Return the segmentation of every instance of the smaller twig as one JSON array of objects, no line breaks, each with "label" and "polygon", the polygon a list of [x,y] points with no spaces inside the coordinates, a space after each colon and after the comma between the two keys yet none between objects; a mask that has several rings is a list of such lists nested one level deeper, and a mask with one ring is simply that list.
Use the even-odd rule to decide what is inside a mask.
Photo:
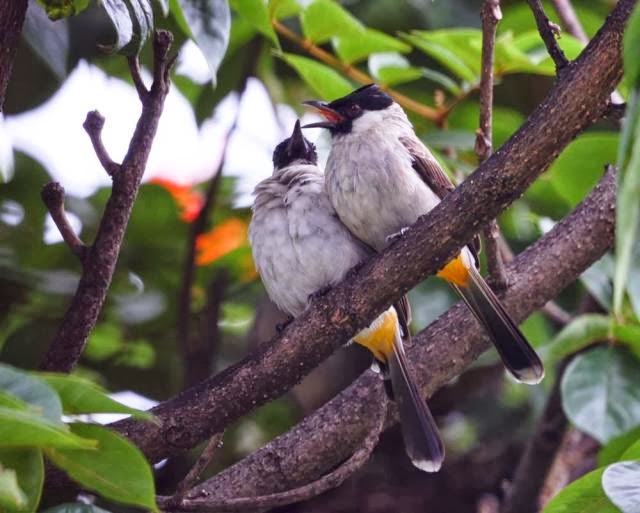
[{"label": "smaller twig", "polygon": [[140,65],[138,55],[127,58],[127,61],[129,66],[130,72],[134,85],[139,97],[140,101],[144,103],[149,93],[141,77]]},{"label": "smaller twig", "polygon": [[570,323],[572,319],[572,315],[565,310],[559,305],[553,301],[549,301],[541,308],[541,312],[545,315],[554,323],[559,327],[563,327]]},{"label": "smaller twig", "polygon": [[554,23],[550,21],[544,11],[541,0],[527,0],[535,18],[538,30],[541,36],[549,54],[553,60],[556,66],[556,73],[559,74],[569,63],[564,53],[558,44],[556,38],[560,33],[560,27]]},{"label": "smaller twig", "polygon": [[310,483],[288,491],[253,497],[245,497],[224,499],[186,499],[177,505],[171,503],[171,498],[159,496],[157,502],[160,508],[165,512],[176,511],[203,512],[257,510],[285,505],[310,499],[338,486],[362,467],[369,457],[377,444],[381,432],[385,424],[387,405],[387,400],[383,396],[380,406],[380,410],[374,425],[361,445],[348,460],[328,474]]},{"label": "smaller twig", "polygon": [[167,93],[170,85],[169,74],[175,62],[177,55],[171,57],[167,56],[173,40],[173,35],[167,31],[157,31],[153,41],[154,56],[153,77],[154,79],[149,94],[157,94],[159,91],[162,95]]},{"label": "smaller twig", "polygon": [[83,127],[89,136],[97,156],[102,166],[109,176],[113,177],[120,169],[120,165],[113,161],[109,155],[103,143],[101,136],[102,130],[106,119],[96,110],[87,113],[86,119],[83,124]]},{"label": "smaller twig", "polygon": [[580,22],[571,4],[570,0],[550,0],[562,24],[566,31],[584,44],[588,43],[589,39]]},{"label": "smaller twig", "polygon": [[179,483],[173,496],[167,500],[168,507],[177,507],[182,501],[187,492],[197,483],[201,475],[211,462],[216,451],[220,447],[224,433],[220,432],[213,435],[209,440],[207,445],[193,466],[181,482]]},{"label": "smaller twig", "polygon": [[67,217],[64,208],[65,191],[61,184],[57,182],[50,182],[43,187],[41,191],[41,196],[44,203],[50,213],[64,240],[71,250],[80,260],[83,264],[86,256],[87,247],[76,234]]}]

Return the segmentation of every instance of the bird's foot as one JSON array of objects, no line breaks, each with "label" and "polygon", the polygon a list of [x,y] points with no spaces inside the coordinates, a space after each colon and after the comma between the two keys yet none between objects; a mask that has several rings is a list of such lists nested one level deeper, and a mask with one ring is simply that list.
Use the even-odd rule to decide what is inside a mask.
[{"label": "bird's foot", "polygon": [[404,227],[399,230],[399,231],[392,234],[386,237],[386,242],[387,246],[391,245],[393,243],[397,240],[403,237],[405,233],[409,230],[409,227]]},{"label": "bird's foot", "polygon": [[308,296],[308,302],[313,302],[327,294],[332,288],[332,286],[328,285],[327,285],[315,291]]}]

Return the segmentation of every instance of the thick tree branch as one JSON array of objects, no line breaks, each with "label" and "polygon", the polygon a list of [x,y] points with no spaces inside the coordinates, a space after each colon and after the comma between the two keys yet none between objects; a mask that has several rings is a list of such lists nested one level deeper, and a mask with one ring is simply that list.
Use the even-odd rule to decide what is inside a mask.
[{"label": "thick tree branch", "polygon": [[[602,29],[577,60],[572,63],[557,81],[546,99],[507,143],[487,160],[462,184],[382,254],[369,261],[354,275],[321,298],[271,342],[262,346],[242,361],[199,385],[154,408],[159,423],[152,425],[127,419],[115,425],[116,429],[130,437],[153,461],[197,444],[256,407],[282,394],[359,330],[365,326],[390,303],[427,276],[442,268],[478,230],[516,199],[578,133],[600,117],[606,107],[608,96],[619,80],[622,70],[620,50],[623,28],[635,3],[631,0],[620,0]],[[581,264],[566,270],[565,276],[558,276],[563,259],[584,256],[587,248],[601,250],[609,238],[600,233],[600,240],[594,240],[589,232],[577,247],[565,247],[547,262],[554,275],[548,284],[538,282],[531,276],[531,284],[541,288],[529,291],[529,302],[521,303],[539,307],[554,296],[560,289],[592,260],[567,260]],[[451,370],[447,379],[460,370],[458,355],[449,355],[435,361]],[[456,338],[456,328],[448,326],[452,331],[443,345],[451,347]],[[485,346],[479,339],[470,353],[477,355]],[[470,328],[473,323],[470,315],[464,323],[455,325]],[[543,280],[549,273],[538,268],[539,279]],[[599,208],[613,208],[609,202]],[[514,263],[509,269],[519,269]]]},{"label": "thick tree branch", "polygon": [[568,362],[563,360],[557,371],[556,380],[548,398],[542,416],[538,421],[534,432],[527,444],[516,470],[502,506],[501,513],[534,513],[538,510],[537,499],[544,484],[545,479],[563,439],[568,422],[562,408],[560,387],[562,376]]},{"label": "thick tree branch", "polygon": [[556,36],[560,34],[560,29],[557,25],[550,21],[544,11],[541,0],[527,0],[528,3],[534,15],[538,30],[543,40],[549,54],[553,60],[556,66],[556,71],[558,75],[570,63],[557,43]]},{"label": "thick tree branch", "polygon": [[[306,418],[290,431],[272,441],[266,446],[192,490],[194,498],[201,489],[212,497],[238,497],[278,492],[318,478],[349,455],[366,434],[372,413],[371,407],[382,387],[379,377],[368,370],[352,385],[327,404]],[[590,265],[612,246],[615,220],[615,173],[609,170],[598,186],[579,207],[547,234],[508,265],[511,283],[503,298],[505,305],[517,321],[521,321],[578,277]],[[414,342],[407,352],[414,365],[415,375],[424,395],[428,396],[461,372],[490,344],[485,334],[464,305],[458,304],[414,338]]]},{"label": "thick tree branch", "polygon": [[28,4],[28,0],[0,0],[0,113],[2,113],[6,91],[9,81],[26,14]]},{"label": "thick tree branch", "polygon": [[65,243],[69,246],[70,249],[79,259],[83,264],[87,251],[87,247],[80,239],[69,222],[64,209],[65,190],[58,182],[50,182],[43,187],[41,191],[41,197],[45,205],[49,211],[53,220],[61,234]]},{"label": "thick tree branch", "polygon": [[172,35],[166,31],[157,31],[154,38],[154,49],[157,67],[162,68],[155,73],[157,79],[143,102],[143,109],[124,160],[117,173],[113,175],[112,193],[108,201],[93,245],[88,249],[80,282],[61,324],[41,365],[41,370],[68,372],[73,369],[81,355],[88,337],[96,322],[103,305],[113,274],[126,227],[139,187],[169,87],[168,75],[168,52],[172,42]]}]

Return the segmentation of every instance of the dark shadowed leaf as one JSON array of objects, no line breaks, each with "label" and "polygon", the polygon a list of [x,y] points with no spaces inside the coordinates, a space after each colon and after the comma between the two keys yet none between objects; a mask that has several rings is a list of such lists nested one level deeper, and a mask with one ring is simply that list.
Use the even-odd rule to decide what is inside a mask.
[{"label": "dark shadowed leaf", "polygon": [[604,469],[601,468],[593,471],[575,481],[562,490],[550,501],[544,509],[542,513],[620,513],[618,509],[609,501],[604,492],[601,485],[601,479]]},{"label": "dark shadowed leaf", "polygon": [[[23,513],[28,513],[36,511],[41,496],[44,479],[44,470],[43,459],[41,451],[37,449],[6,449],[0,451],[0,466],[15,471],[20,489],[24,492],[26,499],[26,504],[19,510]],[[7,511],[19,511],[11,509],[7,506]]]},{"label": "dark shadowed leaf", "polygon": [[319,95],[322,99],[331,100],[348,94],[354,87],[350,83],[338,73],[331,68],[314,60],[291,54],[283,53],[282,57],[289,65],[293,67],[296,71],[312,90]]},{"label": "dark shadowed leaf", "polygon": [[601,259],[597,261],[581,275],[580,279],[591,295],[595,298],[602,308],[607,311],[611,310],[612,302],[613,288],[612,281],[614,270],[614,262],[610,253],[606,253]]},{"label": "dark shadowed leaf", "polygon": [[116,40],[113,46],[113,50],[121,52],[126,55],[136,55],[141,49],[153,29],[153,15],[151,5],[149,0],[103,0],[101,4],[105,10],[116,32]]},{"label": "dark shadowed leaf", "polygon": [[151,420],[153,416],[146,412],[131,408],[110,398],[105,390],[93,383],[85,379],[70,375],[47,373],[41,373],[37,375],[48,383],[60,396],[65,413],[73,414],[92,413],[117,413],[130,414],[135,417],[141,419]]},{"label": "dark shadowed leaf", "polygon": [[42,416],[53,422],[61,423],[62,408],[60,400],[55,391],[42,380],[36,377],[4,364],[0,364],[0,390],[14,396],[31,405],[37,407],[37,411],[33,411],[33,413],[41,413]]},{"label": "dark shadowed leaf", "polygon": [[67,61],[69,50],[69,28],[66,20],[60,20],[55,23],[51,23],[41,5],[30,1],[23,29],[25,40],[48,67],[59,81],[63,81],[67,74]]},{"label": "dark shadowed leaf", "polygon": [[614,437],[624,433],[640,424],[640,389],[637,385],[637,380],[640,375],[640,362],[631,353],[616,347],[598,347],[576,357],[569,365],[563,377],[561,387],[563,408],[567,416],[576,427],[592,436],[604,444]]},{"label": "dark shadowed leaf", "polygon": [[157,512],[158,508],[155,502],[155,489],[153,477],[150,467],[143,455],[136,447],[123,437],[102,426],[76,423],[71,425],[72,432],[80,436],[96,440],[98,445],[96,450],[75,450],[51,449],[46,451],[47,456],[58,466],[62,468],[75,480],[88,489],[96,491],[104,497],[117,502],[139,506]]},{"label": "dark shadowed leaf", "polygon": [[602,476],[602,486],[608,498],[624,513],[638,513],[640,510],[640,461],[625,461],[609,465]]},{"label": "dark shadowed leaf", "polygon": [[228,0],[170,0],[170,9],[181,27],[198,45],[206,59],[211,73],[211,79],[214,85],[217,81],[216,76],[221,63],[224,57],[229,41],[229,36],[231,24],[231,17]]}]

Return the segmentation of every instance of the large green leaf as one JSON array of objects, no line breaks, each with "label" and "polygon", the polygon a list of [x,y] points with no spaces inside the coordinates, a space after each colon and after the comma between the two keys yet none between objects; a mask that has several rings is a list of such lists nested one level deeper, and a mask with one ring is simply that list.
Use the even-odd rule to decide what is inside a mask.
[{"label": "large green leaf", "polygon": [[343,96],[351,92],[353,88],[352,84],[335,71],[325,65],[311,59],[292,54],[283,53],[282,58],[290,65],[291,65],[311,89],[323,99],[330,100]]},{"label": "large green leaf", "polygon": [[0,390],[14,396],[31,405],[37,407],[37,411],[41,412],[43,416],[53,422],[61,423],[62,409],[60,400],[55,391],[42,380],[25,372],[20,371],[10,366],[4,364],[0,364]]},{"label": "large green leaf", "polygon": [[640,93],[635,92],[632,99],[632,106],[625,122],[625,128],[621,146],[625,145],[627,141],[632,141],[631,156],[627,165],[624,165],[624,150],[620,152],[618,165],[620,170],[618,196],[616,215],[616,267],[614,281],[614,313],[618,316],[622,314],[624,292],[627,286],[631,268],[633,263],[632,259],[635,252],[640,252],[638,248],[640,231],[640,144],[637,139],[640,129]]},{"label": "large green leaf", "polygon": [[[30,513],[36,511],[41,496],[44,479],[44,470],[43,459],[41,451],[37,449],[5,449],[0,451],[0,466],[15,471],[18,483],[26,498],[26,502],[19,511],[23,513]],[[8,507],[7,507],[8,511],[15,511]]]},{"label": "large green leaf", "polygon": [[268,5],[268,10],[270,19],[281,19],[297,15],[302,11],[302,7],[298,1],[299,0],[269,0]]},{"label": "large green leaf", "polygon": [[611,502],[617,506],[624,513],[638,513],[640,510],[640,461],[626,461],[609,465],[602,476],[602,486],[605,493]]},{"label": "large green leaf", "polygon": [[66,426],[54,422],[34,413],[0,407],[0,447],[6,448],[19,447],[36,447],[45,448],[49,447],[90,449],[95,447],[95,443],[77,436],[66,429]]},{"label": "large green leaf", "polygon": [[65,413],[73,414],[92,413],[117,413],[130,414],[136,418],[150,420],[154,417],[150,413],[129,407],[110,398],[105,390],[90,381],[75,376],[51,373],[39,373],[38,376],[48,383],[60,396]]},{"label": "large green leaf", "polygon": [[364,28],[341,34],[333,39],[333,44],[336,52],[341,59],[347,63],[353,63],[361,60],[376,52],[397,52],[406,53],[410,51],[411,47],[405,43],[393,37],[376,30],[368,28]]},{"label": "large green leaf", "polygon": [[21,510],[27,505],[27,497],[21,489],[18,483],[16,472],[10,469],[4,468],[0,465],[0,510],[16,511]]},{"label": "large green leaf", "polygon": [[618,509],[612,504],[606,496],[601,486],[601,479],[605,469],[601,468],[591,472],[579,479],[575,481],[559,492],[547,505],[542,512],[544,513],[620,513]]},{"label": "large green leaf", "polygon": [[632,87],[640,89],[640,59],[638,59],[638,50],[640,47],[640,6],[636,6],[627,24],[623,38],[623,59],[626,78]]},{"label": "large green leaf", "polygon": [[620,459],[621,460],[640,460],[640,438],[637,441],[625,450]]},{"label": "large green leaf", "polygon": [[198,45],[206,59],[211,73],[211,79],[214,85],[216,84],[216,75],[223,59],[229,42],[229,36],[231,24],[231,17],[228,0],[170,0],[170,10],[180,26]]},{"label": "large green leaf", "polygon": [[127,55],[134,55],[138,54],[151,33],[154,24],[152,7],[149,0],[103,0],[101,4],[110,20],[116,32],[116,40],[113,46],[114,50],[119,51]]},{"label": "large green leaf", "polygon": [[608,316],[597,314],[584,314],[575,318],[567,325],[551,340],[541,348],[544,360],[549,363],[558,361],[565,356],[573,353],[589,345],[599,341],[607,340],[612,331],[612,319]]},{"label": "large green leaf", "polygon": [[[598,455],[598,466],[605,466],[623,459],[622,456],[637,442],[640,442],[640,425],[630,431],[611,439],[600,451]],[[640,451],[640,443],[638,443],[638,447]],[[634,459],[632,458],[626,457],[624,459]],[[638,457],[640,459],[640,453]]]},{"label": "large green leaf", "polygon": [[362,29],[362,24],[336,2],[332,0],[314,0],[303,11],[300,18],[303,33],[306,38],[315,43],[322,43],[327,41],[334,36],[344,36]]},{"label": "large green leaf", "polygon": [[409,82],[417,79],[421,77],[422,73],[420,69],[412,66],[406,58],[398,53],[387,52],[385,53],[375,53],[369,56],[368,63],[368,67],[371,74],[375,79],[388,85],[392,85]]},{"label": "large green leaf", "polygon": [[279,46],[279,41],[271,23],[266,3],[262,0],[231,0],[230,5],[238,14],[249,22],[254,28],[267,37],[277,46]]},{"label": "large green leaf", "polygon": [[121,503],[139,506],[156,512],[159,511],[155,502],[155,489],[152,471],[144,456],[133,444],[123,437],[99,425],[75,423],[71,425],[72,432],[80,436],[97,440],[98,444],[97,450],[80,450],[50,449],[46,451],[47,456],[58,466],[62,468],[75,480],[83,486],[100,494],[106,498]]},{"label": "large green leaf", "polygon": [[600,347],[577,356],[568,366],[562,380],[561,387],[563,408],[568,417],[575,426],[604,444],[614,437],[626,432],[640,424],[640,387],[637,380],[640,375],[640,362],[628,352],[616,347]]}]

